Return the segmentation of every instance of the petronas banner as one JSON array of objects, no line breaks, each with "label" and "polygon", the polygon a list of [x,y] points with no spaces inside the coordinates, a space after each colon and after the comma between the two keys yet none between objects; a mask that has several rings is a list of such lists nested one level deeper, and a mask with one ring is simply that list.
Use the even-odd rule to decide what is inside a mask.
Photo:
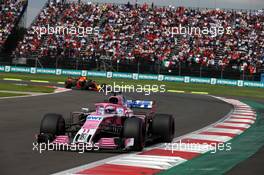
[{"label": "petronas banner", "polygon": [[[14,66],[8,66],[0,65],[0,72],[26,73],[33,74],[49,74],[53,75],[76,76],[86,76],[112,78],[120,78],[127,79],[142,80],[165,81],[175,82],[188,83],[195,83],[204,84],[219,85],[234,86],[243,87],[243,86],[247,87],[251,87],[264,88],[264,73],[262,76],[262,80],[261,82],[253,81],[247,81],[237,80],[225,79],[209,78],[205,78],[185,76],[172,76],[168,75],[148,74],[129,73],[123,72],[113,72],[93,71],[81,70],[63,69],[41,68],[30,67]],[[169,66],[170,62],[169,61],[165,61],[163,62],[164,66]]]}]

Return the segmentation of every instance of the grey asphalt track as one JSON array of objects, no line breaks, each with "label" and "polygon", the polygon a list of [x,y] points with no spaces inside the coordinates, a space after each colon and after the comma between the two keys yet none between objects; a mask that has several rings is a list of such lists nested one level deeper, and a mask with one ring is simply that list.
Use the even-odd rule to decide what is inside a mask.
[{"label": "grey asphalt track", "polygon": [[[38,133],[41,119],[45,113],[50,112],[60,113],[68,117],[71,111],[77,111],[82,107],[92,107],[94,103],[103,101],[107,96],[95,92],[79,91],[77,90],[53,95],[48,95],[37,97],[31,97],[12,99],[8,99],[0,100],[0,136],[1,140],[0,149],[0,174],[48,174],[57,172],[106,158],[117,155],[119,153],[103,153],[97,152],[80,154],[76,152],[45,152],[41,154],[33,149],[34,134]],[[169,93],[167,94],[156,94],[149,96],[144,96],[141,94],[127,94],[127,97],[143,99],[155,99],[158,103],[158,111],[162,113],[169,113],[175,115],[176,129],[176,137],[201,128],[215,122],[227,114],[232,107],[230,105],[208,96],[199,95],[177,94]]]}]

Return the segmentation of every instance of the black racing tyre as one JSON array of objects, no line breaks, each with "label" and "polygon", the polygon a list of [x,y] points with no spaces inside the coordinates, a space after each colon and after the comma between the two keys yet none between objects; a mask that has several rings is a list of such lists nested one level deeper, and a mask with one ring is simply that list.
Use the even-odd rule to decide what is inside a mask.
[{"label": "black racing tyre", "polygon": [[89,85],[88,85],[87,81],[82,81],[84,82],[79,82],[81,87],[81,90],[88,90],[89,89]]},{"label": "black racing tyre", "polygon": [[142,120],[138,118],[134,117],[132,118],[127,118],[124,123],[123,137],[128,138],[134,138],[134,147],[133,145],[132,150],[136,151],[140,151],[144,148],[145,144],[145,133],[144,124]]},{"label": "black racing tyre", "polygon": [[39,134],[37,138],[37,142],[40,143],[47,143],[53,141],[55,138],[55,136],[51,134],[45,133],[47,134],[41,133],[43,134]]},{"label": "black racing tyre", "polygon": [[92,80],[87,80],[89,81],[86,81],[84,86],[84,90],[92,90],[94,86],[94,82],[93,84]]},{"label": "black racing tyre", "polygon": [[51,134],[55,136],[56,135],[65,135],[65,121],[61,114],[48,113],[50,114],[45,114],[41,122],[40,131],[41,134]]},{"label": "black racing tyre", "polygon": [[65,81],[65,88],[69,89],[72,88],[73,84],[71,82]]},{"label": "black racing tyre", "polygon": [[153,134],[160,136],[162,141],[165,142],[170,142],[172,141],[174,137],[175,127],[174,119],[172,115],[166,114],[156,114],[153,119],[152,124],[152,130]]},{"label": "black racing tyre", "polygon": [[87,82],[84,83],[86,84],[81,85],[81,89],[84,90],[88,90],[89,88],[89,86]]}]

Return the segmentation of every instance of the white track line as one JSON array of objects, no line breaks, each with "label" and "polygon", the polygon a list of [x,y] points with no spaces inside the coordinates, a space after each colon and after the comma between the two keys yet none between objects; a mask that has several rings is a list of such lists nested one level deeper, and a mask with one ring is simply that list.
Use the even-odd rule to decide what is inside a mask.
[{"label": "white track line", "polygon": [[186,161],[187,160],[179,157],[162,156],[158,156],[140,155],[136,155],[130,156],[132,155],[128,156],[127,156],[107,162],[105,163],[110,164],[123,165],[141,167],[149,168],[160,169],[165,170],[177,165]]},{"label": "white track line", "polygon": [[231,117],[238,118],[246,118],[255,120],[256,118],[257,117],[250,116],[236,115],[231,115]]},{"label": "white track line", "polygon": [[[65,92],[71,91],[71,89],[65,89],[65,91],[56,91],[56,88],[53,93],[42,93],[32,94],[20,96],[6,97],[0,97],[0,100],[10,99],[19,98],[32,97],[41,96],[48,95],[52,95]],[[59,87],[58,89],[60,89]]]},{"label": "white track line", "polygon": [[187,135],[185,139],[188,139],[186,140],[191,139],[206,140],[210,141],[225,142],[231,139],[232,139],[232,137],[226,136],[213,135],[197,134],[189,134],[191,135]]},{"label": "white track line", "polygon": [[219,125],[225,126],[238,127],[244,128],[248,128],[251,126],[249,124],[245,124],[233,123],[219,123]]},{"label": "white track line", "polygon": [[242,133],[244,131],[242,131],[238,129],[234,129],[220,128],[210,128],[204,131],[208,132],[206,131],[211,132],[222,133],[237,134],[238,135]]},{"label": "white track line", "polygon": [[227,122],[245,122],[253,124],[255,122],[249,119],[236,119],[232,118],[230,119],[224,120]]}]

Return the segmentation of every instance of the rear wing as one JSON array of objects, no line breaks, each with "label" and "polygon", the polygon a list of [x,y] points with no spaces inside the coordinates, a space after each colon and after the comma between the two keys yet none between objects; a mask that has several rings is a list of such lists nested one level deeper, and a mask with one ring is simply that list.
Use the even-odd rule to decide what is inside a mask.
[{"label": "rear wing", "polygon": [[154,108],[156,104],[155,101],[151,101],[139,100],[127,100],[126,103],[128,107],[133,108],[149,109],[150,109]]}]

